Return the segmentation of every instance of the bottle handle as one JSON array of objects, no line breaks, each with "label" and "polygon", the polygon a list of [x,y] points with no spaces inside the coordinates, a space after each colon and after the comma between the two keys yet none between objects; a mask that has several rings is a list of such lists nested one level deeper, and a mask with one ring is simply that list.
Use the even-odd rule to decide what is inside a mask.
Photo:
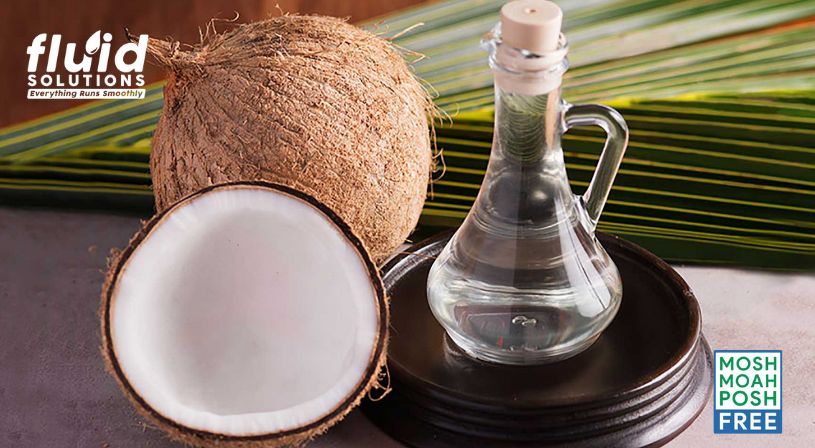
[{"label": "bottle handle", "polygon": [[605,205],[615,177],[617,173],[628,143],[628,127],[623,117],[615,109],[597,104],[576,105],[566,104],[564,119],[564,132],[573,127],[596,125],[600,127],[606,132],[607,137],[594,174],[587,189],[581,198],[587,214],[591,221],[592,230],[595,228]]}]

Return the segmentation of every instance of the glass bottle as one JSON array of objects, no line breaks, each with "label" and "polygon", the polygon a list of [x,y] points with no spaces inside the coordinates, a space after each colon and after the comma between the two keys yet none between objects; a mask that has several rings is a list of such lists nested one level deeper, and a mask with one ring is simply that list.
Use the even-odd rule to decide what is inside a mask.
[{"label": "glass bottle", "polygon": [[[427,291],[430,308],[454,343],[470,356],[494,363],[522,365],[547,363],[571,357],[588,348],[614,318],[622,298],[622,283],[614,264],[594,235],[596,226],[627,144],[628,130],[622,117],[615,110],[599,105],[570,105],[560,98],[560,81],[567,68],[567,43],[560,33],[561,11],[554,3],[541,0],[516,0],[505,5],[501,12],[501,23],[481,41],[489,53],[489,61],[495,76],[495,129],[489,164],[478,197],[463,223],[435,261],[429,274]],[[574,126],[599,125],[608,135],[593,179],[584,195],[574,196],[568,182],[561,143],[561,134]]]}]

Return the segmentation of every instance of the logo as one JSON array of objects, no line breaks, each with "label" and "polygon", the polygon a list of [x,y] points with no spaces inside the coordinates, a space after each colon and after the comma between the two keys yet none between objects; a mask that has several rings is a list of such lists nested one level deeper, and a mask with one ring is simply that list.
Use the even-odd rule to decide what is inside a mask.
[{"label": "logo", "polygon": [[[137,42],[126,43],[114,51],[111,47],[112,35],[99,30],[92,34],[85,43],[82,49],[78,49],[78,43],[68,43],[62,48],[62,35],[56,34],[50,36],[44,33],[36,36],[26,50],[28,57],[28,99],[139,99],[145,96],[143,71],[148,41],[148,35],[139,35]],[[69,73],[56,73],[59,65]]]},{"label": "logo", "polygon": [[742,351],[728,350],[715,350],[714,358],[714,433],[721,434],[754,433],[782,433],[782,352],[778,350],[746,350]]}]

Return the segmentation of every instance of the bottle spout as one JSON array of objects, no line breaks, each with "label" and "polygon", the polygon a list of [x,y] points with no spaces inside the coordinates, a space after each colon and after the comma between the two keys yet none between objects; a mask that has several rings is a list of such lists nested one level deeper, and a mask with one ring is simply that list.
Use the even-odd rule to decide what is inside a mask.
[{"label": "bottle spout", "polygon": [[482,40],[482,44],[490,53],[490,63],[494,70],[496,86],[510,93],[534,96],[548,93],[560,86],[562,75],[568,67],[566,56],[568,48],[565,38],[561,33],[562,15],[561,9],[551,1],[541,0],[515,0],[502,6],[499,24]]},{"label": "bottle spout", "polygon": [[517,49],[522,49],[537,54],[542,54],[558,50],[563,15],[561,10],[555,3],[545,0],[514,0],[504,5],[501,9],[500,18],[502,39],[504,44]]}]

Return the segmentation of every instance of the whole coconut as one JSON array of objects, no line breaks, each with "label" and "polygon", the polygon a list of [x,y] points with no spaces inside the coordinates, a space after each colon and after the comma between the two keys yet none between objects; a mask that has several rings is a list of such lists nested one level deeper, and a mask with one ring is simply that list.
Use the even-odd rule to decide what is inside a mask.
[{"label": "whole coconut", "polygon": [[157,208],[160,212],[183,197],[209,185],[231,181],[263,180],[281,183],[314,196],[336,212],[363,241],[375,261],[380,262],[396,249],[415,227],[425,200],[433,158],[427,120],[431,102],[422,86],[390,42],[335,17],[286,15],[259,22],[241,25],[224,34],[207,34],[199,45],[187,48],[174,42],[150,39],[149,52],[169,70],[163,111],[154,136],[150,163]]}]

